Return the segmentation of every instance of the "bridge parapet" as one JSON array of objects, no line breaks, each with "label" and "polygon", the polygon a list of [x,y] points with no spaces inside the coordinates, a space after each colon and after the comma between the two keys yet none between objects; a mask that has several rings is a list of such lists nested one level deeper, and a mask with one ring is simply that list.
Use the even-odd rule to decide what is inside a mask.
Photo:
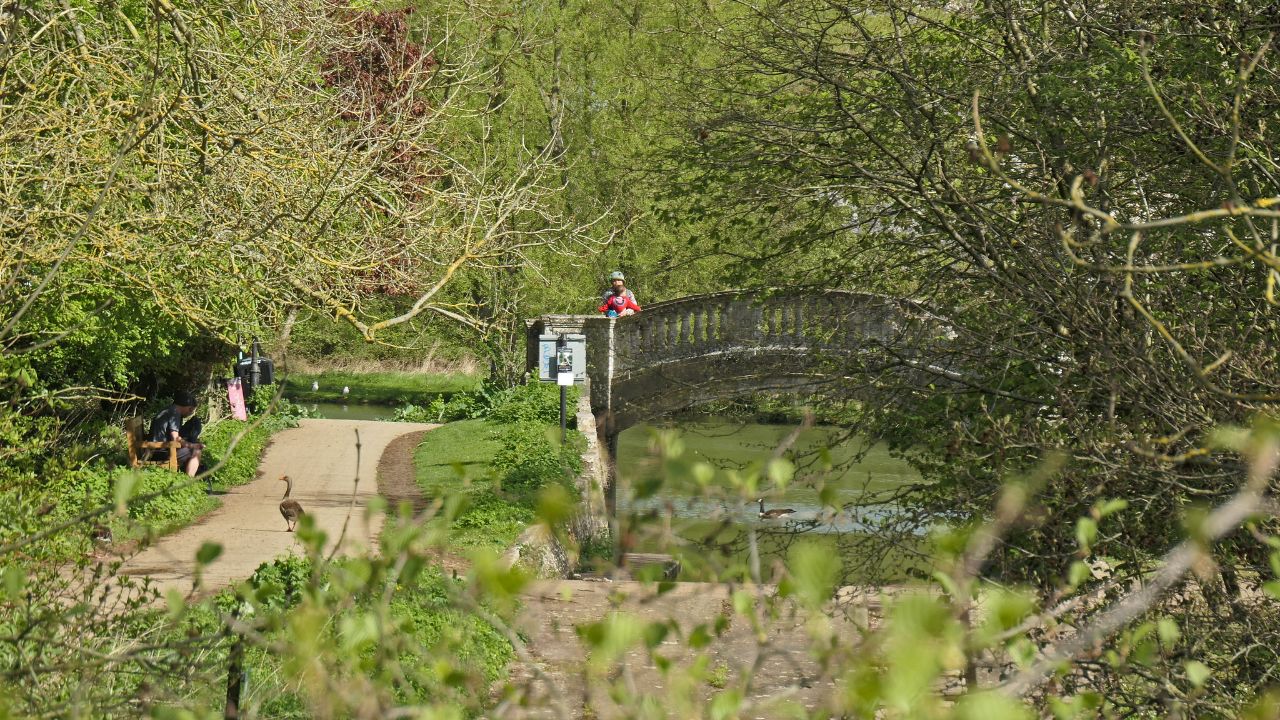
[{"label": "bridge parapet", "polygon": [[[587,337],[587,361],[593,411],[600,413],[625,413],[620,425],[611,421],[605,425],[619,429],[652,410],[692,404],[758,383],[761,387],[802,386],[824,358],[843,357],[874,347],[894,347],[899,357],[912,355],[949,331],[944,322],[912,301],[873,294],[834,290],[787,291],[727,291],[652,304],[638,315],[613,319],[600,316],[548,315],[529,321],[529,368],[536,364],[538,334],[579,333]],[[704,363],[706,379],[724,378],[731,381],[718,390],[709,389],[709,382],[698,382],[698,363]]]},{"label": "bridge parapet", "polygon": [[637,316],[619,319],[614,333],[615,375],[657,363],[750,348],[853,350],[870,342],[886,342],[904,330],[908,318],[920,314],[919,307],[907,301],[855,292],[830,290],[792,293],[728,291],[653,304]]}]

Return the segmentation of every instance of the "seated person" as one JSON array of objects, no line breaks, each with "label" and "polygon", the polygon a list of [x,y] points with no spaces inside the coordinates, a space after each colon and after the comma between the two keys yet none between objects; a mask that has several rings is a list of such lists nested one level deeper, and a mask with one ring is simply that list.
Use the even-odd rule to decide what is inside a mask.
[{"label": "seated person", "polygon": [[[198,474],[201,464],[201,455],[204,445],[197,441],[202,428],[202,420],[194,415],[197,404],[195,397],[189,392],[180,391],[174,394],[173,403],[156,415],[151,424],[149,439],[154,442],[178,441],[177,457],[180,467],[193,477]],[[168,450],[155,450],[155,457],[167,457]],[[184,418],[191,418],[184,422]]]}]

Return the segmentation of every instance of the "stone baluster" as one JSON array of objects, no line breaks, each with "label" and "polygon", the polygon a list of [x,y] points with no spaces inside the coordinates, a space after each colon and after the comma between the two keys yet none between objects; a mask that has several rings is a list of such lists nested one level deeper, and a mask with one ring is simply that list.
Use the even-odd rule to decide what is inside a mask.
[{"label": "stone baluster", "polygon": [[692,340],[691,331],[692,319],[690,309],[682,309],[679,318],[680,325],[678,333],[679,355],[684,356],[692,354],[691,351]]}]

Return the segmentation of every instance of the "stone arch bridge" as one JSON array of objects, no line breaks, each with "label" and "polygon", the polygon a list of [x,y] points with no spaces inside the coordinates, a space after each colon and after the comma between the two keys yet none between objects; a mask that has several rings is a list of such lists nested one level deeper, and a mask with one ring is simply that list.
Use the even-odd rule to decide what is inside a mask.
[{"label": "stone arch bridge", "polygon": [[841,290],[767,291],[729,291],[688,297],[650,305],[637,315],[618,318],[577,315],[545,315],[528,321],[528,369],[538,364],[539,334],[583,334],[586,340],[590,402],[599,433],[613,454],[617,433],[639,422],[713,401],[755,392],[815,389],[837,377],[859,357],[891,354],[896,364],[934,375],[953,374],[928,360],[931,348],[954,335],[946,322],[912,301],[880,295]]}]

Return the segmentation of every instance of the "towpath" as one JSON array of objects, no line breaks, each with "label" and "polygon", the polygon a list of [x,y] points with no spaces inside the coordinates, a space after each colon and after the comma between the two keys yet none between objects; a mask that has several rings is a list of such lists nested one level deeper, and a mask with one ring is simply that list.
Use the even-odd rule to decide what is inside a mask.
[{"label": "towpath", "polygon": [[[374,547],[384,519],[378,513],[366,521],[364,510],[370,498],[379,493],[377,473],[384,450],[398,438],[438,427],[430,424],[318,419],[303,419],[298,426],[276,434],[265,453],[255,481],[229,490],[222,498],[222,506],[197,523],[168,536],[128,559],[120,570],[121,574],[152,577],[163,593],[172,587],[185,594],[193,589],[196,551],[207,541],[223,545],[222,555],[203,570],[201,591],[215,591],[249,577],[260,564],[302,549],[295,533],[289,533],[278,508],[285,486],[279,476],[288,475],[294,480],[293,495],[328,538],[326,552],[332,549],[350,517],[341,551],[347,554]],[[405,443],[396,443],[397,452],[413,452]],[[360,443],[358,468],[356,441],[357,429]]]}]

